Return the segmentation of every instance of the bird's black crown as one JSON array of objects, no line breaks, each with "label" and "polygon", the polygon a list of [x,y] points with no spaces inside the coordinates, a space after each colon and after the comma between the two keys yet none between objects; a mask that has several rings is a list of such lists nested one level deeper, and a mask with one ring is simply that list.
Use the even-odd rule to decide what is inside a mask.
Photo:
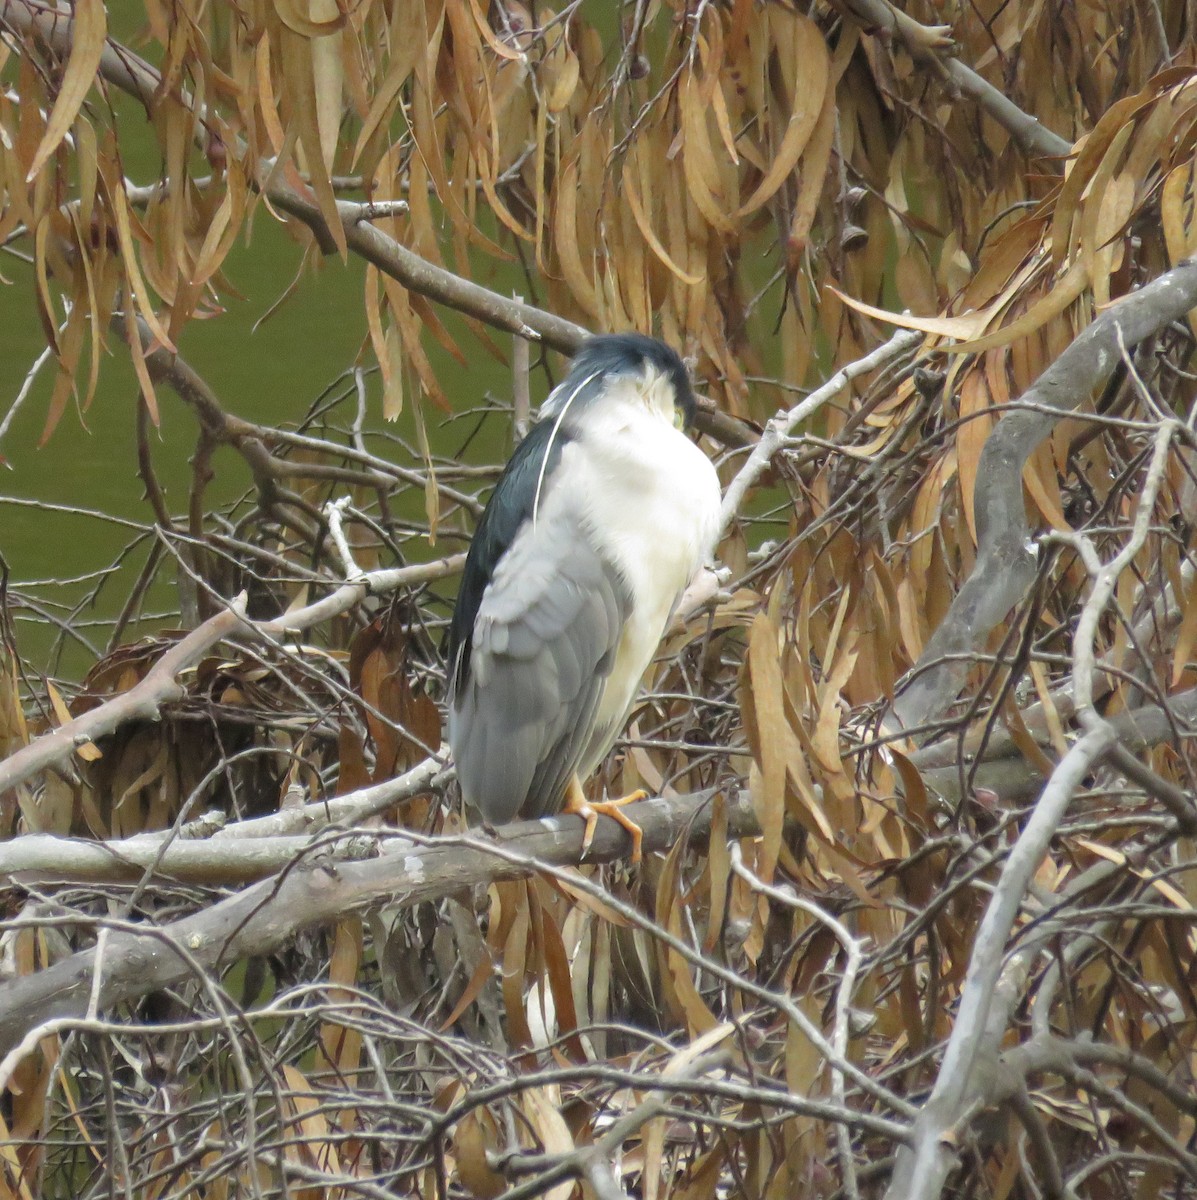
[{"label": "bird's black crown", "polygon": [[674,389],[677,404],[683,412],[685,426],[689,426],[694,418],[697,406],[687,371],[679,355],[664,342],[635,332],[595,335],[583,343],[572,362],[569,376],[562,387],[568,393],[570,381],[579,381],[595,373],[601,378],[613,376],[642,376],[647,365],[668,378]]}]

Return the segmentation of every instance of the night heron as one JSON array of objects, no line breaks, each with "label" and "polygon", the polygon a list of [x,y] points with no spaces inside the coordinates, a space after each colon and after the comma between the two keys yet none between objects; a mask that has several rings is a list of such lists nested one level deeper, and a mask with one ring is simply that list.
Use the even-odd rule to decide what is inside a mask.
[{"label": "night heron", "polygon": [[598,767],[620,732],[678,600],[712,549],[718,529],[720,486],[712,463],[685,433],[696,406],[684,365],[672,348],[649,337],[628,333],[592,337],[581,346],[566,377],[542,405],[537,421],[511,457],[481,517],[467,557],[449,637],[448,734],[464,799],[490,824],[573,811],[587,819],[585,850],[600,812],[611,816],[632,833],[634,861],[640,857],[640,829],[617,807],[644,794],[588,804],[579,782]]}]

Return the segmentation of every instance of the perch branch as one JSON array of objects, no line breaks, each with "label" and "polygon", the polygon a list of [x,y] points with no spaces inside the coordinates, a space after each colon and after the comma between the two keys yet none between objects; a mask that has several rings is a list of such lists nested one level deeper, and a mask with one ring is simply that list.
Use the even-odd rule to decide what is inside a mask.
[{"label": "perch branch", "polygon": [[[100,1012],[190,976],[194,963],[208,971],[243,957],[268,953],[292,939],[298,931],[342,917],[349,911],[380,901],[411,905],[480,883],[527,876],[537,863],[567,865],[580,861],[584,826],[581,818],[563,817],[509,824],[496,833],[493,853],[472,838],[468,847],[455,838],[411,840],[397,834],[372,859],[344,862],[316,856],[193,915],[143,933],[111,932],[107,940],[98,1004]],[[85,1015],[92,989],[96,953],[91,948],[0,987],[0,1055],[7,1054],[37,1023]],[[645,850],[668,850],[682,837],[707,831],[713,806],[699,803],[694,795],[640,802],[629,812],[643,830]],[[628,835],[613,821],[599,821],[588,861],[608,862],[627,853]],[[728,805],[731,836],[751,836],[759,829],[747,799]],[[185,957],[171,947],[185,947]]]}]

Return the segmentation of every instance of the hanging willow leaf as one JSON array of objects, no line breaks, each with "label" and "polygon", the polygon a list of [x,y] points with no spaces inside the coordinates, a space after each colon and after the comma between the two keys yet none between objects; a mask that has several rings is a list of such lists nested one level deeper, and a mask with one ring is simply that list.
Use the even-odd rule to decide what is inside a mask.
[{"label": "hanging willow leaf", "polygon": [[70,54],[62,82],[44,134],[27,172],[26,182],[33,181],[70,130],[94,81],[106,43],[107,20],[105,0],[74,0],[74,23]]},{"label": "hanging willow leaf", "polygon": [[578,163],[573,159],[562,169],[555,193],[555,239],[561,267],[565,280],[577,301],[591,317],[598,317],[598,305],[592,281],[585,269],[579,254],[579,241],[577,231]]},{"label": "hanging willow leaf", "polygon": [[[167,350],[174,351],[176,347],[158,320],[141,272],[132,216],[125,189],[118,185],[111,196],[121,248],[121,261],[132,300],[136,301],[137,314],[144,319],[153,337]],[[125,307],[132,314],[132,305],[129,301]]]},{"label": "hanging willow leaf", "polygon": [[777,629],[763,612],[754,621],[750,634],[748,659],[752,712],[755,719],[756,746],[761,768],[761,789],[753,798],[763,833],[762,856],[758,864],[758,872],[765,881],[771,880],[780,846],[785,807],[785,762],[784,751],[786,736],[781,677],[777,659]]},{"label": "hanging willow leaf", "polygon": [[686,183],[691,197],[704,218],[718,232],[729,235],[735,227],[731,219],[725,212],[715,192],[719,185],[719,170],[707,131],[707,113],[701,97],[701,86],[693,74],[687,74],[682,80],[679,95],[683,137],[682,154]]},{"label": "hanging willow leaf", "polygon": [[[313,38],[311,44],[312,71],[314,86],[316,119],[325,171],[332,171],[340,132],[344,71],[342,53],[342,35],[339,28],[333,28],[321,36]],[[337,0],[310,0],[312,17],[319,25],[333,25],[339,16]]]},{"label": "hanging willow leaf", "polygon": [[[795,169],[820,120],[830,124],[830,118],[824,115],[829,106],[834,115],[834,95],[827,92],[830,81],[830,58],[823,36],[812,20],[800,14],[792,14],[793,38],[787,49],[792,60],[784,66],[783,72],[791,84],[793,107],[781,141],[767,172],[752,194],[739,209],[737,216],[742,217],[761,207],[773,196]],[[812,168],[821,178],[822,170],[816,166]]]},{"label": "hanging willow leaf", "polygon": [[628,207],[647,245],[666,267],[684,283],[693,286],[700,284],[705,276],[699,275],[692,275],[683,270],[671,257],[651,227],[637,193],[631,164],[626,162],[623,173],[624,193]]},{"label": "hanging willow leaf", "polygon": [[417,53],[417,39],[405,36],[400,41],[384,75],[382,83],[375,92],[370,109],[363,123],[354,147],[351,162],[356,167],[364,148],[379,128],[389,122],[399,102],[400,94],[413,69]]},{"label": "hanging willow leaf", "polygon": [[308,39],[289,29],[280,32],[281,67],[288,84],[288,93],[294,108],[294,128],[307,170],[311,189],[319,206],[326,228],[343,258],[348,252],[344,229],[337,209],[328,168],[325,161],[318,115],[317,83]]}]

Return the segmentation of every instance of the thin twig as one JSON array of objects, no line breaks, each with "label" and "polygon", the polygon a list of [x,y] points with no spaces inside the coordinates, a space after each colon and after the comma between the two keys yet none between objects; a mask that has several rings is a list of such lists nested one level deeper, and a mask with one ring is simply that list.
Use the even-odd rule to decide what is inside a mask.
[{"label": "thin twig", "polygon": [[726,488],[720,512],[720,538],[725,535],[741,509],[749,491],[765,472],[791,432],[799,423],[807,419],[842,391],[855,379],[885,365],[910,350],[922,340],[922,335],[913,331],[901,330],[870,353],[844,366],[822,385],[796,405],[770,419],[748,458]]}]

